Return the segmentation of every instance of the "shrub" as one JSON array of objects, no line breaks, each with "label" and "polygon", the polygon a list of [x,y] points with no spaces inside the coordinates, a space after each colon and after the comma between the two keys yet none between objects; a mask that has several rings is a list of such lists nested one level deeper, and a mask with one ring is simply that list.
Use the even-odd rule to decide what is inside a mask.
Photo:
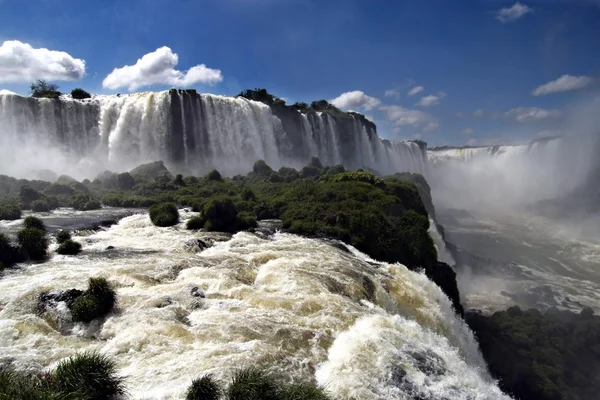
[{"label": "shrub", "polygon": [[237,210],[231,198],[222,196],[218,196],[210,199],[204,206],[202,212],[202,217],[206,220],[204,228],[208,231],[216,231],[231,232],[235,230],[236,222]]},{"label": "shrub", "polygon": [[60,363],[54,372],[54,376],[58,391],[65,398],[83,400],[94,400],[107,399],[126,394],[123,379],[116,374],[116,367],[114,361],[106,356],[93,352],[88,352],[71,357],[67,360]]},{"label": "shrub", "polygon": [[46,82],[46,81],[42,79],[38,79],[35,83],[32,83],[30,87],[32,95],[30,96],[38,98],[47,98],[58,99],[61,94],[58,90],[59,86],[55,84],[50,84]]},{"label": "shrub", "polygon": [[15,204],[6,204],[4,205],[0,205],[0,220],[16,220],[21,218],[21,209]]},{"label": "shrub", "polygon": [[116,293],[105,278],[89,278],[88,289],[71,304],[71,312],[73,321],[80,322],[89,322],[97,318],[103,317],[112,311],[117,301]]},{"label": "shrub", "polygon": [[71,240],[71,236],[70,232],[65,230],[61,230],[57,235],[57,237],[56,238],[58,243],[61,244],[69,240]]},{"label": "shrub", "polygon": [[4,268],[10,267],[17,263],[24,261],[23,256],[20,250],[16,247],[12,246],[8,237],[0,232],[0,264],[2,264]]},{"label": "shrub", "polygon": [[29,259],[38,261],[43,259],[47,256],[48,241],[45,235],[45,232],[39,229],[33,228],[24,228],[17,233],[18,242],[22,251]]},{"label": "shrub", "polygon": [[75,242],[69,239],[60,244],[60,245],[57,249],[57,253],[63,255],[76,255],[80,253],[82,246],[79,242]]},{"label": "shrub", "polygon": [[32,203],[37,200],[42,200],[44,197],[40,192],[34,189],[27,186],[21,186],[19,193],[19,198],[22,208],[27,209],[31,208]]},{"label": "shrub", "polygon": [[257,222],[255,216],[249,212],[245,211],[243,212],[239,212],[236,217],[236,231],[245,230],[257,227]]},{"label": "shrub", "polygon": [[274,172],[269,175],[268,181],[274,183],[278,183],[283,182],[286,180],[281,175],[275,172]]},{"label": "shrub", "polygon": [[281,400],[327,400],[331,399],[327,395],[323,389],[313,383],[297,383],[285,388],[281,396]]},{"label": "shrub", "polygon": [[80,100],[84,99],[91,98],[91,94],[84,90],[80,88],[76,88],[71,91],[71,95],[73,99],[77,99]]},{"label": "shrub", "polygon": [[205,375],[202,377],[194,380],[188,390],[186,394],[186,400],[220,400],[222,393],[222,391],[219,385],[214,379],[211,375]]},{"label": "shrub", "polygon": [[256,195],[252,190],[248,188],[244,188],[241,195],[242,199],[246,201],[255,201],[256,199]]},{"label": "shrub", "polygon": [[31,206],[33,211],[38,212],[46,212],[50,211],[50,207],[47,201],[43,200],[37,200],[33,202]]},{"label": "shrub", "polygon": [[102,204],[97,200],[93,198],[89,195],[83,194],[77,194],[71,201],[71,206],[75,209],[81,211],[86,211],[100,209]]},{"label": "shrub", "polygon": [[196,230],[201,229],[203,228],[206,221],[202,216],[196,215],[198,216],[194,216],[187,221],[186,225],[186,229],[191,230]]},{"label": "shrub", "polygon": [[222,181],[223,179],[220,173],[215,169],[213,170],[207,174],[206,179],[210,181]]},{"label": "shrub", "polygon": [[302,176],[305,177],[315,177],[320,175],[321,174],[321,170],[319,168],[312,166],[305,166],[302,170]]},{"label": "shrub", "polygon": [[176,225],[179,221],[179,215],[178,210],[176,205],[172,203],[162,203],[151,206],[149,210],[150,218],[153,224],[160,227],[166,227]]},{"label": "shrub", "polygon": [[277,385],[271,377],[263,370],[254,367],[250,367],[235,372],[227,392],[227,396],[228,400],[280,400],[279,391]]},{"label": "shrub", "polygon": [[43,231],[47,230],[42,220],[36,217],[31,216],[27,216],[24,220],[23,224],[24,228],[30,228],[37,229]]},{"label": "shrub", "polygon": [[51,390],[49,382],[44,381],[40,376],[34,375],[29,375],[9,369],[0,370],[0,399],[13,400],[51,400],[56,398]]},{"label": "shrub", "polygon": [[265,161],[263,160],[259,160],[254,163],[253,168],[253,172],[257,175],[265,178],[269,176],[273,171],[271,167],[267,165]]}]

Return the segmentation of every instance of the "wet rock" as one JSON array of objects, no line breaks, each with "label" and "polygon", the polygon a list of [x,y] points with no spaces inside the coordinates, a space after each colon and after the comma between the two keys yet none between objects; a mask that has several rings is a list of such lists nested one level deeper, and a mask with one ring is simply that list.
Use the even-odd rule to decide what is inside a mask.
[{"label": "wet rock", "polygon": [[350,251],[347,246],[342,243],[338,241],[332,241],[328,243],[333,247],[342,251],[346,253],[350,253]]},{"label": "wet rock", "polygon": [[106,247],[105,250],[114,250],[115,248],[114,246],[110,245]]},{"label": "wet rock", "polygon": [[460,301],[460,294],[457,285],[456,272],[447,264],[442,262],[438,262],[432,267],[425,270],[427,277],[439,286],[442,290],[450,299],[455,310],[461,317],[464,316],[464,310]]},{"label": "wet rock", "polygon": [[420,371],[429,376],[432,375],[439,376],[445,374],[447,369],[444,360],[439,356],[431,351],[427,350],[423,352],[411,352],[410,355],[415,360],[415,365]]},{"label": "wet rock", "polygon": [[206,242],[200,239],[195,238],[195,239],[188,240],[184,245],[186,251],[195,252],[200,252],[210,247]]},{"label": "wet rock", "polygon": [[191,290],[191,295],[195,297],[205,298],[206,296],[206,295],[203,290],[198,287],[193,287]]},{"label": "wet rock", "polygon": [[69,308],[75,300],[84,294],[84,291],[76,289],[71,289],[64,291],[54,291],[44,292],[39,295],[38,300],[37,309],[39,314],[43,314],[45,312],[56,308],[60,302],[65,302]]},{"label": "wet rock", "polygon": [[164,301],[157,305],[157,308],[163,308],[173,304],[173,301],[171,297],[167,297]]}]

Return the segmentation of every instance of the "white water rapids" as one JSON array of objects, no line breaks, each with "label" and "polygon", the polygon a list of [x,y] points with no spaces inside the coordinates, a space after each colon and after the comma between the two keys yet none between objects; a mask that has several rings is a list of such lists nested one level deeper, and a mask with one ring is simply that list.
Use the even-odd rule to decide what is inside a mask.
[{"label": "white water rapids", "polygon": [[[234,368],[260,364],[294,379],[316,379],[335,399],[410,399],[415,397],[431,399],[507,399],[488,376],[475,339],[464,323],[453,313],[449,299],[422,274],[410,271],[403,266],[375,262],[356,250],[345,252],[323,241],[279,233],[266,237],[240,232],[227,241],[219,241],[199,254],[186,249],[186,242],[193,238],[226,240],[224,236],[184,230],[184,223],[192,214],[181,210],[182,224],[171,228],[155,228],[145,213],[127,217],[111,228],[74,237],[83,245],[83,253],[76,257],[53,255],[47,263],[23,265],[0,276],[0,365],[10,364],[19,369],[51,369],[61,360],[79,351],[95,349],[114,357],[121,374],[125,376],[130,397],[136,399],[180,399],[194,377],[211,372],[220,380],[227,381]],[[69,323],[67,310],[59,311],[59,317],[68,319],[58,326],[51,317],[39,317],[35,312],[37,297],[44,290],[85,289],[88,277],[105,276],[117,290],[119,302],[117,311],[109,315],[103,325],[93,323],[89,326]],[[207,297],[193,297],[190,291],[199,287]]]}]

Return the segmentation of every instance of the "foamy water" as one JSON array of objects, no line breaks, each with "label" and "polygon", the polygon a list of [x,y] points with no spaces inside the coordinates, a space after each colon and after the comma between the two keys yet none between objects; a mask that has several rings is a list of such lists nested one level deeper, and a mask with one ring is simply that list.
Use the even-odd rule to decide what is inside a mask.
[{"label": "foamy water", "polygon": [[[51,369],[62,359],[84,350],[98,350],[114,357],[121,374],[125,376],[130,397],[136,399],[181,399],[193,378],[209,372],[226,382],[234,368],[260,364],[294,379],[314,379],[325,387],[335,399],[406,399],[418,394],[430,399],[493,399],[506,398],[489,377],[471,332],[453,313],[448,298],[422,274],[411,272],[403,266],[374,262],[355,249],[345,252],[325,242],[279,233],[267,238],[249,233],[238,233],[229,240],[225,235],[186,231],[183,224],[192,214],[182,210],[182,224],[171,228],[154,228],[146,213],[125,217],[117,226],[74,239],[83,244],[83,253],[76,257],[55,255],[45,264],[30,264],[4,274],[0,279],[0,365],[10,364],[19,369]],[[117,290],[120,305],[104,322],[87,325],[70,323],[67,309],[57,310],[62,323],[49,316],[41,317],[35,314],[37,295],[44,290],[86,288],[88,277],[105,276]],[[216,244],[200,253],[188,251],[185,244],[194,237]],[[191,295],[195,286],[204,294],[205,298]]]}]

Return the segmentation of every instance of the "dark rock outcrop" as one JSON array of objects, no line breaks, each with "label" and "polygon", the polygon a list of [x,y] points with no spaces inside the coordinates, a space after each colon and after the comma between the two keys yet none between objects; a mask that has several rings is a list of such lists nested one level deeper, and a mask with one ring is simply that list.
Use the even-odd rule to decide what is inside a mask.
[{"label": "dark rock outcrop", "polygon": [[438,285],[451,301],[455,310],[460,316],[464,316],[464,310],[460,300],[460,296],[457,284],[456,274],[452,267],[445,263],[441,262],[437,262],[435,266],[426,269],[425,272],[428,278]]}]

